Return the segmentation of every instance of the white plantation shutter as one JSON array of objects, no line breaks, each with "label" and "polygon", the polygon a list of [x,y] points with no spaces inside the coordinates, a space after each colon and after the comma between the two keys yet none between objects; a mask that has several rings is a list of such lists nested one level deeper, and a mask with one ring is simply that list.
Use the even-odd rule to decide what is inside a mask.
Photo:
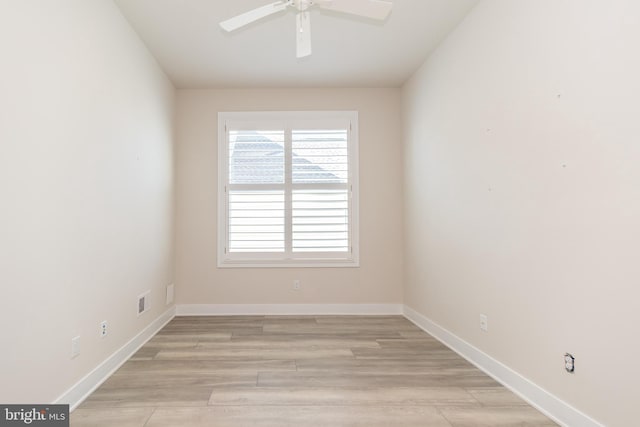
[{"label": "white plantation shutter", "polygon": [[229,244],[228,248],[229,252],[283,252],[285,248],[285,214],[284,191],[234,191],[229,191]]},{"label": "white plantation shutter", "polygon": [[348,184],[348,172],[349,168],[348,155],[348,130],[343,128],[338,130],[292,130],[293,174],[292,180],[294,184]]},{"label": "white plantation shutter", "polygon": [[263,130],[259,131],[239,130],[228,130],[228,183],[227,187],[228,223],[228,244],[227,249],[228,253],[241,252],[285,252],[285,194],[284,190],[285,176],[285,139],[283,130]]},{"label": "white plantation shutter", "polygon": [[357,112],[286,112],[282,113],[219,113],[220,139],[220,171],[219,266],[319,266],[356,266],[358,262],[357,235]]},{"label": "white plantation shutter", "polygon": [[229,184],[285,184],[285,159],[284,130],[268,131],[247,131],[229,130],[228,137]]},{"label": "white plantation shutter", "polygon": [[293,190],[292,227],[292,252],[346,252],[350,251],[349,240],[349,206],[347,189],[343,190]]},{"label": "white plantation shutter", "polygon": [[348,129],[317,129],[315,130],[292,130],[292,181],[293,185],[292,206],[292,252],[349,252],[349,199],[348,188],[349,178],[348,143]]}]

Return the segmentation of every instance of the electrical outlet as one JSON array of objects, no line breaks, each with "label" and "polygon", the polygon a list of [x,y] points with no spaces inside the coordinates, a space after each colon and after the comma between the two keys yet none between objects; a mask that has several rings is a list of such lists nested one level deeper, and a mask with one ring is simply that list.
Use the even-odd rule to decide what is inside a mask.
[{"label": "electrical outlet", "polygon": [[294,280],[293,283],[293,289],[295,290],[299,290],[301,289],[300,282],[299,280]]},{"label": "electrical outlet", "polygon": [[575,372],[575,359],[573,355],[569,353],[565,353],[564,358],[566,372],[573,373]]},{"label": "electrical outlet", "polygon": [[488,332],[488,319],[487,315],[481,314],[480,315],[480,329],[485,332]]},{"label": "electrical outlet", "polygon": [[108,331],[107,327],[108,325],[106,320],[100,323],[100,337],[103,338],[107,336]]},{"label": "electrical outlet", "polygon": [[80,336],[77,336],[71,339],[71,357],[72,359],[76,357],[80,354]]}]

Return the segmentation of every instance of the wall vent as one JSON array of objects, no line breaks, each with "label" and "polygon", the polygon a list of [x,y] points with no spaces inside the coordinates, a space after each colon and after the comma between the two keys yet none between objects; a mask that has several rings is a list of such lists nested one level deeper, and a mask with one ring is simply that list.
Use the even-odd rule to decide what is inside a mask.
[{"label": "wall vent", "polygon": [[149,297],[150,295],[150,291],[148,291],[143,294],[139,296],[138,295],[137,304],[137,315],[139,316],[149,310],[150,306],[150,301]]}]

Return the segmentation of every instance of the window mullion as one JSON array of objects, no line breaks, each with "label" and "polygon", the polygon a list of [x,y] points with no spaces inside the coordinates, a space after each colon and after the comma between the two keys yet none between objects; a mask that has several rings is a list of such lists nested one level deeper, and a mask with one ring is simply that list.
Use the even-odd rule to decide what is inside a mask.
[{"label": "window mullion", "polygon": [[290,125],[287,125],[285,129],[285,211],[285,254],[286,258],[292,258],[293,255],[292,250],[292,164],[293,160],[292,149],[292,130]]},{"label": "window mullion", "polygon": [[229,130],[225,121],[224,128],[224,133],[225,137],[224,142],[224,165],[221,169],[224,174],[224,250],[224,256],[227,257],[228,255],[230,244],[230,231],[229,189],[230,185],[229,178],[229,148],[230,140],[229,135]]},{"label": "window mullion", "polygon": [[349,194],[348,198],[349,202],[349,215],[347,220],[349,221],[347,227],[349,231],[349,252],[353,257],[353,225],[354,221],[353,210],[353,173],[355,169],[353,160],[355,155],[352,151],[352,143],[353,123],[349,120],[349,129],[347,132],[347,159],[349,166],[348,185],[347,190]]}]

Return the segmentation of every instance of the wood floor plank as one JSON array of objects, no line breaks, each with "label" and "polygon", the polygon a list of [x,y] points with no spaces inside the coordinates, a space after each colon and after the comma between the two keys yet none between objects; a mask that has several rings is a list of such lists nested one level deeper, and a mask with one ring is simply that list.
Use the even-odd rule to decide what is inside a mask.
[{"label": "wood floor plank", "polygon": [[440,358],[436,359],[426,358],[402,359],[404,358],[343,358],[304,359],[296,361],[297,371],[320,372],[332,371],[335,372],[343,372],[380,373],[378,372],[413,373],[432,372],[436,370],[444,371],[461,369],[459,370],[478,372],[477,368],[468,362],[460,358],[455,359],[447,358]]},{"label": "wood floor plank", "polygon": [[281,316],[276,317],[274,316],[264,318],[263,325],[283,325],[287,326],[294,325],[306,325],[317,326],[318,322],[314,316],[291,316],[293,317]]},{"label": "wood floor plank", "polygon": [[512,406],[527,405],[527,403],[519,397],[505,388],[505,387],[500,386],[496,387],[474,389],[472,388],[467,390],[470,394],[484,406]]},{"label": "wood floor plank", "polygon": [[435,407],[416,406],[408,407],[375,407],[363,406],[341,407],[305,406],[258,406],[244,407],[237,406],[233,407],[183,408],[157,408],[145,427],[173,427],[178,426],[201,427],[254,427],[387,427],[391,426],[414,427],[451,427],[450,423],[441,415]]},{"label": "wood floor plank", "polygon": [[313,405],[328,406],[398,406],[461,405],[477,405],[477,401],[465,390],[459,387],[439,387],[435,388],[419,387],[378,387],[346,388],[334,387],[330,388],[298,387],[292,388],[257,387],[250,389],[217,389],[212,392],[208,405],[225,406],[233,406],[240,405],[244,406],[293,405],[309,406]]},{"label": "wood floor plank", "polygon": [[288,330],[284,328],[277,331],[269,330],[270,331],[265,330],[269,327],[265,327],[264,333],[272,336],[277,334],[286,335],[302,335],[317,338],[328,338],[338,336],[342,338],[359,337],[363,339],[374,340],[385,338],[399,338],[400,336],[398,332],[390,331],[383,331],[377,332],[361,330],[356,329],[347,331],[343,330],[332,332],[328,329],[311,329],[305,330],[300,328]]},{"label": "wood floor plank", "polygon": [[[330,341],[340,341],[353,343],[364,344],[377,341],[379,335],[374,333],[366,334],[339,334],[335,332],[325,331],[323,333],[313,334],[296,333],[280,334],[282,333],[271,334],[262,332],[257,335],[244,334],[244,335],[232,337],[230,342],[249,342],[272,343],[282,343],[280,342],[293,343],[303,340],[311,340],[319,342]],[[402,337],[397,333],[391,333],[389,339],[399,339]]]},{"label": "wood floor plank", "polygon": [[325,316],[317,316],[315,317],[318,324],[348,324],[352,325],[359,324],[380,324],[384,326],[392,324],[398,324],[402,326],[413,325],[412,323],[402,316],[398,315],[370,315],[372,316],[364,315],[327,315]]},{"label": "wood floor plank", "polygon": [[252,349],[197,348],[192,350],[160,350],[155,357],[156,360],[228,360],[232,361],[239,360],[289,360],[309,358],[330,357],[348,357],[354,355],[350,349],[322,349],[306,348],[276,349],[266,348],[259,351]]},{"label": "wood floor plank", "polygon": [[222,325],[231,323],[234,324],[253,324],[261,322],[265,320],[266,316],[258,315],[260,316],[177,316],[166,326],[170,327],[184,325],[213,325],[211,324]]},{"label": "wood floor plank", "polygon": [[107,408],[105,409],[76,409],[70,416],[70,425],[76,427],[111,427],[115,426],[122,427],[143,427],[154,411],[154,408]]},{"label": "wood floor plank", "polygon": [[[366,324],[355,324],[351,325],[345,324],[329,324],[307,325],[296,325],[268,324],[263,327],[264,333],[297,334],[358,334],[365,333],[382,338],[389,337],[399,337],[400,330],[393,325],[381,326],[377,324],[368,325]],[[406,328],[416,328],[418,327],[406,325]]]},{"label": "wood floor plank", "polygon": [[198,341],[173,341],[167,340],[163,342],[158,341],[150,342],[145,345],[145,349],[159,351],[163,349],[195,349],[199,345]]},{"label": "wood floor plank", "polygon": [[145,407],[169,407],[192,406],[206,406],[213,388],[209,386],[185,386],[181,387],[166,387],[160,388],[156,387],[122,388],[113,389],[100,387],[79,407],[83,408],[98,408]]},{"label": "wood floor plank", "polygon": [[503,407],[499,408],[491,407],[470,407],[457,406],[451,407],[440,408],[441,413],[450,422],[453,427],[533,427],[556,426],[555,423],[533,408],[529,406]]},{"label": "wood floor plank", "polygon": [[176,372],[162,372],[151,375],[147,373],[139,373],[133,374],[129,373],[112,375],[101,387],[103,390],[114,389],[139,388],[176,387],[189,387],[193,386],[200,387],[255,387],[257,383],[257,378],[258,372],[246,374],[238,374],[201,372],[196,374],[189,374],[180,371]]},{"label": "wood floor plank", "polygon": [[214,374],[256,374],[260,371],[294,371],[297,369],[295,360],[237,360],[227,361],[205,360],[151,360],[149,361],[128,361],[115,373],[120,374],[131,373],[129,374],[143,373],[151,375],[157,375],[169,372],[170,373],[189,375],[194,375],[209,373]]},{"label": "wood floor plank", "polygon": [[302,337],[295,339],[290,339],[270,340],[269,341],[253,339],[249,340],[238,337],[232,341],[221,343],[200,343],[195,347],[198,349],[211,349],[232,351],[239,350],[245,350],[249,349],[254,351],[287,349],[292,350],[315,349],[348,349],[356,347],[361,348],[381,348],[380,344],[374,340],[362,340],[346,338],[329,339],[331,338],[318,339]]},{"label": "wood floor plank", "polygon": [[195,327],[191,327],[187,325],[183,327],[179,327],[166,328],[162,331],[163,335],[181,335],[185,333],[196,334],[207,334],[212,328],[217,328],[218,332],[223,334],[232,336],[235,335],[257,335],[263,333],[263,326],[248,326],[227,324],[222,326],[214,325],[202,325]]},{"label": "wood floor plank", "polygon": [[455,377],[478,376],[485,376],[477,371],[475,368],[463,367],[458,368],[447,366],[423,366],[417,365],[410,368],[396,365],[391,365],[381,374],[381,366],[363,366],[341,367],[336,365],[335,369],[325,367],[321,368],[310,367],[306,366],[302,367],[298,364],[298,372],[316,376],[331,373],[341,375],[350,375],[354,374],[374,376],[375,375],[382,375],[386,376],[393,375],[412,375],[431,376],[447,378]]},{"label": "wood floor plank", "polygon": [[436,359],[432,360],[428,359],[419,360],[391,359],[386,360],[378,359],[327,358],[327,359],[296,360],[297,371],[318,375],[329,373],[345,375],[354,374],[383,375],[393,374],[414,375],[464,376],[471,375],[478,375],[485,376],[478,369],[469,363],[462,360]]},{"label": "wood floor plank", "polygon": [[[427,351],[420,349],[387,348],[374,349],[368,348],[358,348],[353,350],[354,356],[358,358],[363,358],[386,359],[392,358],[397,359],[423,359]],[[456,359],[460,357],[457,354],[446,348],[440,347],[432,350],[428,350],[429,358],[434,359]]]},{"label": "wood floor plank", "polygon": [[152,344],[170,342],[170,343],[185,342],[191,343],[208,342],[221,342],[230,341],[232,336],[231,332],[227,333],[222,332],[212,333],[207,331],[199,333],[194,333],[194,331],[189,331],[178,334],[166,334],[161,331],[148,342]]},{"label": "wood floor plank", "polygon": [[436,387],[440,386],[469,387],[497,386],[496,381],[487,376],[480,374],[461,376],[399,374],[383,374],[375,375],[363,374],[325,373],[318,375],[301,372],[261,372],[258,376],[258,386],[263,387],[345,387],[349,388],[384,387]]},{"label": "wood floor plank", "polygon": [[432,338],[410,339],[401,338],[399,339],[380,339],[376,340],[380,348],[387,349],[418,350],[422,351],[441,350],[450,350],[444,344]]},{"label": "wood floor plank", "polygon": [[416,330],[414,331],[400,331],[399,333],[403,339],[404,338],[410,339],[413,338],[421,338],[430,337],[427,333],[421,330]]}]

